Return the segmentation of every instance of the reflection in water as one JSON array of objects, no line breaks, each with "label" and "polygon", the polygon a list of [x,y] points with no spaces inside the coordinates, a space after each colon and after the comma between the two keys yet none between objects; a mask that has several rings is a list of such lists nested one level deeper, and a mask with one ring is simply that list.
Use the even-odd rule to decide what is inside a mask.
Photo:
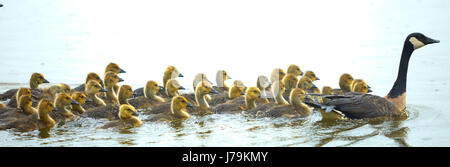
[{"label": "reflection in water", "polygon": [[50,137],[49,130],[50,132],[50,128],[43,128],[45,129],[40,129],[39,132],[38,136],[40,137],[38,138],[49,138]]}]

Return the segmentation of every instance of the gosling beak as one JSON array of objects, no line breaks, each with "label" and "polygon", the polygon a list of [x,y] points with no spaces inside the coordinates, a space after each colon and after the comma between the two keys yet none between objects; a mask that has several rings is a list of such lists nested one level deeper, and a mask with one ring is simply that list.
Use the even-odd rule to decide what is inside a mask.
[{"label": "gosling beak", "polygon": [[159,86],[159,91],[163,91],[164,89],[164,87],[163,86]]},{"label": "gosling beak", "polygon": [[259,98],[265,97],[264,96],[262,93],[261,91],[258,97]]},{"label": "gosling beak", "polygon": [[43,81],[43,83],[51,83],[49,81],[44,78]]},{"label": "gosling beak", "polygon": [[193,107],[193,105],[191,103],[187,102],[187,107]]},{"label": "gosling beak", "polygon": [[242,91],[240,95],[245,95],[245,94],[244,90],[243,93]]},{"label": "gosling beak", "polygon": [[433,39],[428,37],[425,38],[427,38],[425,42],[427,44],[440,43],[440,41],[438,40]]},{"label": "gosling beak", "polygon": [[211,88],[210,93],[216,94],[220,93],[218,91],[213,88]]},{"label": "gosling beak", "polygon": [[213,84],[213,82],[209,80],[206,81],[209,82],[212,86]]},{"label": "gosling beak", "polygon": [[135,111],[133,111],[132,114],[132,116],[139,116],[139,114]]},{"label": "gosling beak", "polygon": [[316,80],[320,80],[319,77],[316,77]]},{"label": "gosling beak", "polygon": [[372,92],[372,91],[369,87],[368,89],[368,93]]},{"label": "gosling beak", "polygon": [[101,79],[100,82],[99,82],[101,86],[105,86],[103,84],[103,81]]},{"label": "gosling beak", "polygon": [[0,4],[0,7],[3,7],[3,4]]},{"label": "gosling beak", "polygon": [[89,98],[86,98],[85,102],[93,102],[93,100]]},{"label": "gosling beak", "polygon": [[184,77],[180,72],[178,76],[179,77]]},{"label": "gosling beak", "polygon": [[101,86],[99,92],[107,92],[107,90],[102,87]]},{"label": "gosling beak", "polygon": [[314,89],[318,87],[314,84],[313,83],[311,88]]},{"label": "gosling beak", "polygon": [[302,72],[301,71],[300,76],[303,76],[304,73]]},{"label": "gosling beak", "polygon": [[228,75],[227,75],[227,79],[233,79]]},{"label": "gosling beak", "polygon": [[367,86],[369,90],[371,88],[368,84]]},{"label": "gosling beak", "polygon": [[310,100],[311,98],[311,96],[310,95],[306,95],[305,98],[306,100]]},{"label": "gosling beak", "polygon": [[181,90],[185,90],[186,89],[182,86],[181,86],[177,89]]},{"label": "gosling beak", "polygon": [[72,99],[71,104],[79,104],[79,103]]},{"label": "gosling beak", "polygon": [[119,77],[118,83],[119,82],[125,81],[123,79]]},{"label": "gosling beak", "polygon": [[119,73],[125,73],[127,72],[122,69],[120,69]]}]

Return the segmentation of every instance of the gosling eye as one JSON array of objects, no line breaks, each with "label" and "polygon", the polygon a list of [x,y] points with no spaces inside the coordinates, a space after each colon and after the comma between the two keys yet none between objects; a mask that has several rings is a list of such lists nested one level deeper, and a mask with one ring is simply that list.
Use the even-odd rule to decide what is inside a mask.
[{"label": "gosling eye", "polygon": [[131,109],[127,109],[127,111],[131,111]]},{"label": "gosling eye", "polygon": [[183,103],[186,103],[186,101],[184,100],[180,101]]},{"label": "gosling eye", "polygon": [[66,96],[66,100],[69,100],[71,98],[67,97]]},{"label": "gosling eye", "polygon": [[204,86],[204,88],[209,88],[206,86]]},{"label": "gosling eye", "polygon": [[255,91],[252,92],[257,93],[256,89]]}]

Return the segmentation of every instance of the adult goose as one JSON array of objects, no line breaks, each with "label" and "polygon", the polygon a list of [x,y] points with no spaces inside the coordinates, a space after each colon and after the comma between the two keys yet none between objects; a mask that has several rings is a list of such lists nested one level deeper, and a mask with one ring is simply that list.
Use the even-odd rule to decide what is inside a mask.
[{"label": "adult goose", "polygon": [[413,33],[408,35],[404,43],[403,49],[399,66],[398,76],[390,92],[384,97],[368,94],[354,94],[334,95],[326,96],[324,97],[330,100],[324,100],[325,102],[320,105],[308,103],[314,107],[318,107],[327,108],[327,111],[337,110],[343,113],[347,117],[353,119],[367,119],[381,117],[395,118],[401,116],[404,111],[406,102],[406,89],[407,73],[409,60],[414,50],[418,49],[428,44],[439,43],[439,40],[432,39],[420,33]]}]

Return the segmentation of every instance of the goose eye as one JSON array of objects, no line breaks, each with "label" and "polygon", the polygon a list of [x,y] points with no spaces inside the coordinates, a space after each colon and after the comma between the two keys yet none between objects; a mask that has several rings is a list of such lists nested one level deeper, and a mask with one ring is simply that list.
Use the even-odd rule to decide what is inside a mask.
[{"label": "goose eye", "polygon": [[127,111],[131,111],[131,109],[127,109]]},{"label": "goose eye", "polygon": [[66,97],[66,100],[69,100],[71,98]]},{"label": "goose eye", "polygon": [[204,88],[209,88],[206,86],[204,86]]},{"label": "goose eye", "polygon": [[252,92],[257,93],[256,89],[255,91]]}]

